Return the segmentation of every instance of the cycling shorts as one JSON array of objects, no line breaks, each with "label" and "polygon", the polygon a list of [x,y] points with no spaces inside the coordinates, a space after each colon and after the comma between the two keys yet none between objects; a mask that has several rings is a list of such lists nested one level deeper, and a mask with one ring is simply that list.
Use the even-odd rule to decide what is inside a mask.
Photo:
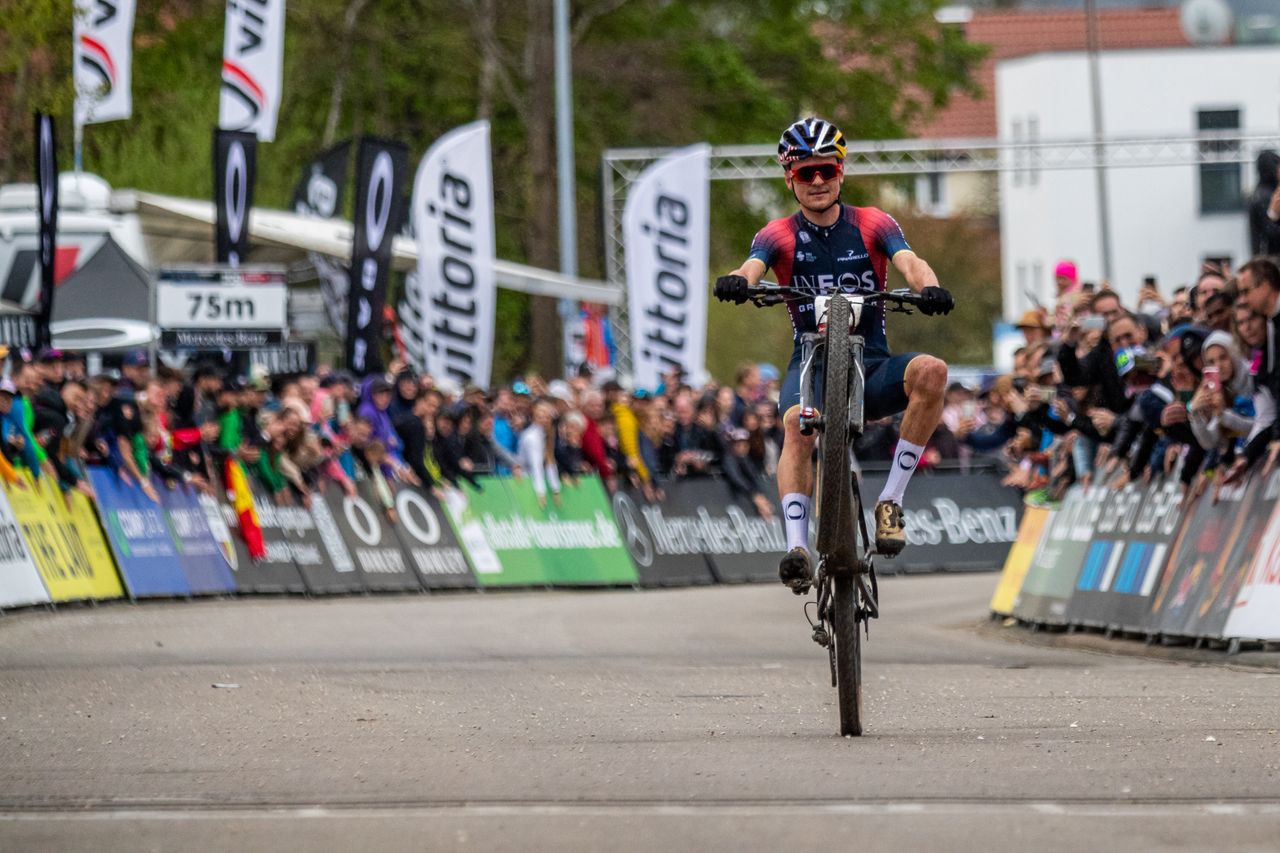
[{"label": "cycling shorts", "polygon": [[[882,355],[874,353],[864,353],[865,384],[865,421],[869,422],[893,415],[905,410],[909,401],[904,386],[906,366],[921,353],[912,352],[895,355]],[[787,410],[800,404],[800,381],[802,348],[797,341],[790,360],[779,398],[779,416],[785,417]],[[823,360],[819,355],[815,381],[815,399],[810,404],[821,411],[824,381]]]}]

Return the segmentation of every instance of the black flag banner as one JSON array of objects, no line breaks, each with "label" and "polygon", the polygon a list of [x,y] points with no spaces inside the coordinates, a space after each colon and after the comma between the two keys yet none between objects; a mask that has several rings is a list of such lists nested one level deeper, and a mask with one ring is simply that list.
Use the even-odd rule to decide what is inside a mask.
[{"label": "black flag banner", "polygon": [[[293,194],[291,207],[295,213],[308,217],[329,218],[341,217],[350,157],[351,140],[344,140],[322,152],[306,166]],[[315,268],[328,317],[336,332],[345,336],[349,273],[344,264],[334,257],[317,253],[308,253],[308,259]]]},{"label": "black flag banner", "polygon": [[253,133],[214,129],[214,199],[216,214],[216,258],[218,263],[239,266],[249,254],[249,216],[253,201],[253,191],[255,179],[257,138]]},{"label": "black flag banner", "polygon": [[37,169],[36,179],[40,226],[39,261],[41,270],[39,310],[37,317],[37,337],[40,345],[47,346],[50,342],[50,320],[52,313],[55,284],[55,251],[58,209],[58,175],[55,130],[52,116],[38,112],[35,116],[36,157]]},{"label": "black flag banner", "polygon": [[361,377],[380,368],[379,347],[382,329],[383,312],[390,268],[393,237],[399,230],[408,159],[407,147],[401,143],[365,136],[361,141],[358,156],[353,245],[349,285],[345,353],[348,368]]}]

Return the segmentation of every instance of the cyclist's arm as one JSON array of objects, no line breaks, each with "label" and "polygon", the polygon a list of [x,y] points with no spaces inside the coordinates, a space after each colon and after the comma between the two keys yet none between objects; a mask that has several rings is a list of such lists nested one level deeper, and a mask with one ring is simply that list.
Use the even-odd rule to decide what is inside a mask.
[{"label": "cyclist's arm", "polygon": [[903,249],[892,255],[892,262],[895,268],[901,273],[911,290],[917,293],[928,287],[935,287],[939,286],[938,278],[927,262],[918,256],[910,249]]},{"label": "cyclist's arm", "polygon": [[758,259],[753,257],[748,259],[737,269],[728,274],[731,275],[739,275],[745,278],[751,286],[757,285],[763,278],[767,269],[765,263]]}]

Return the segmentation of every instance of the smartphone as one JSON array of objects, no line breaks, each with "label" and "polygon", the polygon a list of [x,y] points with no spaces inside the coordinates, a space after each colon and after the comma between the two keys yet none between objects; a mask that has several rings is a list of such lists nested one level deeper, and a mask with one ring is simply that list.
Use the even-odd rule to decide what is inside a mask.
[{"label": "smartphone", "polygon": [[1205,387],[1212,391],[1218,391],[1220,388],[1220,372],[1219,368],[1210,366],[1204,368],[1202,374]]},{"label": "smartphone", "polygon": [[1041,400],[1046,404],[1051,404],[1055,401],[1056,395],[1056,388],[1053,386],[1045,386],[1037,386]]},{"label": "smartphone", "polygon": [[961,405],[961,413],[963,418],[972,419],[975,417],[977,405],[973,400],[966,400]]},{"label": "smartphone", "polygon": [[1105,329],[1106,325],[1106,319],[1100,315],[1089,315],[1082,319],[1080,323],[1080,329],[1087,331],[1101,331]]},{"label": "smartphone", "polygon": [[1148,275],[1143,278],[1143,285],[1157,291],[1157,280],[1155,276]]}]

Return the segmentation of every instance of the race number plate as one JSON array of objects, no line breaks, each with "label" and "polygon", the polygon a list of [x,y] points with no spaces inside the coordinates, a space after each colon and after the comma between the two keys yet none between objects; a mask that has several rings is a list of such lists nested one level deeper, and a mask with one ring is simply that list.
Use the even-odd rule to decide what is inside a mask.
[{"label": "race number plate", "polygon": [[843,294],[815,296],[815,314],[817,318],[818,329],[822,330],[826,328],[828,307],[832,299],[839,298],[844,299],[850,304],[850,329],[856,327],[859,322],[864,303],[864,297],[857,295]]}]

